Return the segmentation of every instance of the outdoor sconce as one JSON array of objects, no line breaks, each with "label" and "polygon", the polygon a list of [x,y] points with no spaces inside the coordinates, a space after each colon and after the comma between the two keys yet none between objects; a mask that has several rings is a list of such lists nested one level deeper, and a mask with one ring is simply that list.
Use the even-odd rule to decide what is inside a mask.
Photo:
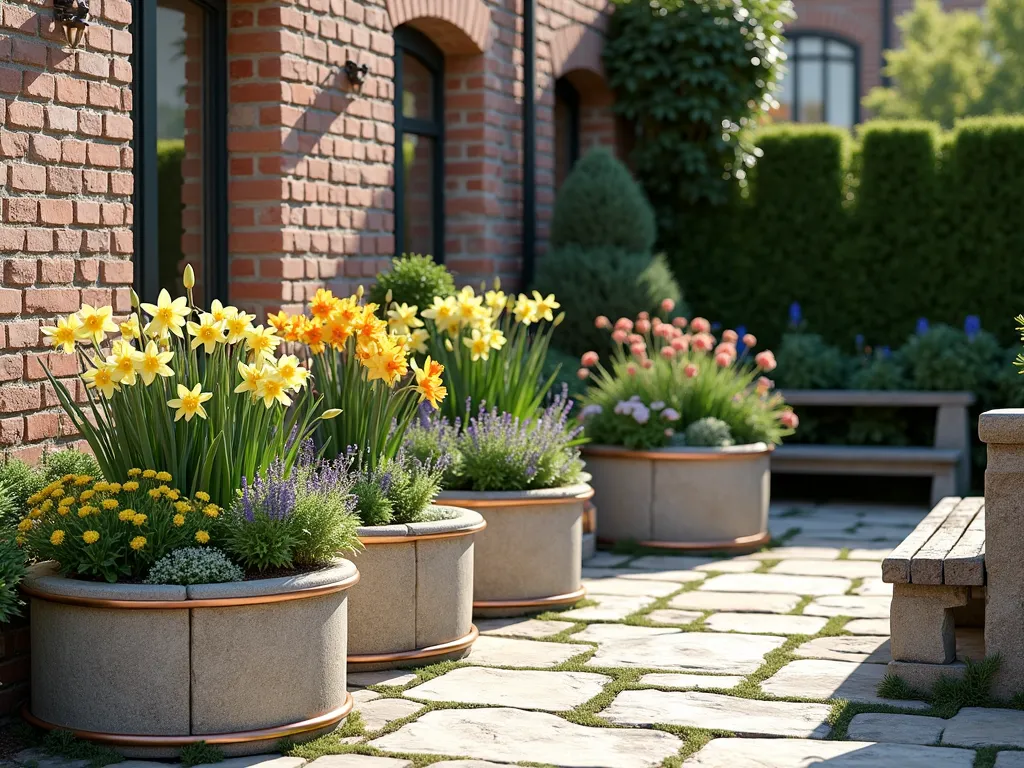
[{"label": "outdoor sconce", "polygon": [[358,65],[354,60],[347,60],[344,66],[344,71],[347,78],[354,87],[358,89],[364,82],[369,72],[369,68],[367,64]]},{"label": "outdoor sconce", "polygon": [[54,13],[56,21],[60,26],[68,46],[75,48],[79,46],[85,36],[85,31],[89,24],[88,20],[89,10],[88,0],[54,0]]}]

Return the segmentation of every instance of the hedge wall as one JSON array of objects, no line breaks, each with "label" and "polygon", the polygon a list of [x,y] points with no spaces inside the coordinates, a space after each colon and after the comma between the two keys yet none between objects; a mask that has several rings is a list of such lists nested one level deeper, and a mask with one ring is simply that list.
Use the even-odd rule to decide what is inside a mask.
[{"label": "hedge wall", "polygon": [[1024,193],[1024,117],[978,119],[961,123],[951,134],[942,135],[932,123],[866,123],[854,143],[845,131],[825,126],[775,126],[762,130],[757,142],[764,154],[750,175],[748,186],[725,206],[681,210],[672,231],[662,231],[663,246],[695,310],[728,326],[743,325],[774,345],[788,325],[790,304],[799,301],[807,328],[850,350],[858,333],[873,345],[898,345],[913,331],[920,317],[961,327],[967,315],[980,315],[983,325],[1007,343],[1015,339],[1013,317],[1024,310],[1024,269],[1013,269],[1024,250],[1024,228],[1020,208]]}]

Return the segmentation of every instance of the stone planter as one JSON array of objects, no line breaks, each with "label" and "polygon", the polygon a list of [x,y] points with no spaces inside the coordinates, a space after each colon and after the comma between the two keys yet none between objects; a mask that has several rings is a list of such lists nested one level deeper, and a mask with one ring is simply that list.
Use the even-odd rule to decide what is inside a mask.
[{"label": "stone planter", "polygon": [[441,493],[439,501],[475,510],[486,520],[487,528],[476,536],[473,597],[474,614],[480,616],[515,616],[569,606],[586,596],[581,581],[584,506],[595,493],[589,485],[582,483],[560,488],[510,492],[483,492],[453,491]]},{"label": "stone planter", "polygon": [[352,710],[353,702],[345,687],[349,589],[360,579],[353,563],[339,559],[333,567],[292,577],[189,586],[95,583],[58,576],[52,562],[35,566],[21,588],[31,600],[31,647],[32,687],[27,719],[39,728],[72,730],[81,737],[107,744],[132,757],[173,757],[186,744],[205,740],[233,756],[271,751],[283,736],[302,741],[335,729]]},{"label": "stone planter", "polygon": [[599,510],[597,524],[598,538],[602,541],[632,540],[644,546],[677,549],[753,549],[768,542],[767,522],[770,493],[770,447],[763,442],[724,448],[667,448],[644,451],[635,451],[613,446],[589,445],[582,449],[596,494],[594,502]]},{"label": "stone planter", "polygon": [[355,558],[362,578],[350,596],[349,668],[354,671],[385,669],[460,658],[467,655],[478,633],[472,622],[474,536],[488,524],[473,510],[439,506],[455,516],[448,519],[428,522],[359,528],[359,537],[365,548]]}]

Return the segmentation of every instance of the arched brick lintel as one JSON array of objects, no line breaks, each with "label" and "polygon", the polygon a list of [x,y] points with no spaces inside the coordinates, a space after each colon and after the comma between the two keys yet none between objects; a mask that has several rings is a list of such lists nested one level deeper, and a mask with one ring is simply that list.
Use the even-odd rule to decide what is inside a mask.
[{"label": "arched brick lintel", "polygon": [[428,35],[445,54],[459,55],[483,53],[488,48],[491,21],[490,11],[482,0],[386,0],[386,6],[393,28],[407,23]]},{"label": "arched brick lintel", "polygon": [[579,23],[567,25],[556,31],[550,46],[553,77],[558,78],[571,72],[581,70],[589,72],[604,80],[605,76],[602,60],[602,54],[605,41],[603,35],[591,27]]}]

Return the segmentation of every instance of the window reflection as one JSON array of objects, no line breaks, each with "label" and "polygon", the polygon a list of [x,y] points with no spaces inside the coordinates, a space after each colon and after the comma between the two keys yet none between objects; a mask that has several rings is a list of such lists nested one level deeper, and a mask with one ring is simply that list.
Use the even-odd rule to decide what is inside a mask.
[{"label": "window reflection", "polygon": [[787,72],[775,95],[781,106],[776,114],[779,119],[803,122],[823,122],[842,127],[851,127],[857,122],[859,94],[857,86],[856,49],[848,43],[815,35],[795,35],[787,42],[785,49],[788,57]]},{"label": "window reflection", "polygon": [[430,254],[434,253],[434,219],[433,174],[434,140],[427,136],[406,134],[403,139],[403,160],[405,165],[404,188],[402,192],[404,200],[404,247],[407,252]]}]

